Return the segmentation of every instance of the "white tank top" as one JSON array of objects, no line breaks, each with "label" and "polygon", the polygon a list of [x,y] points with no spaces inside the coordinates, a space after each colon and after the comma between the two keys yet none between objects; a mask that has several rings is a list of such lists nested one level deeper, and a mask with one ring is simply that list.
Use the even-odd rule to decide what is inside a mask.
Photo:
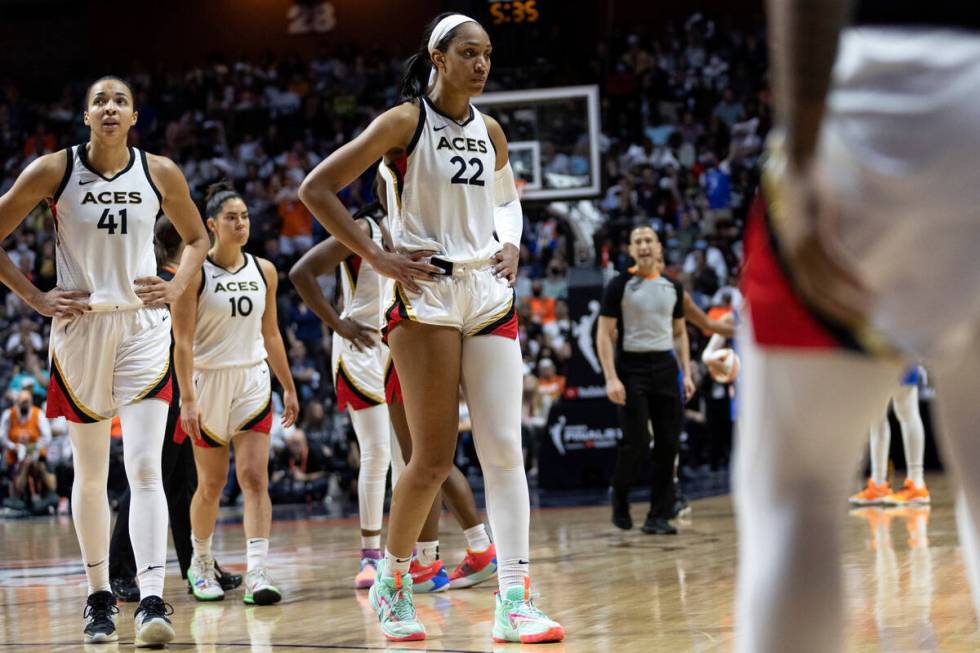
[{"label": "white tank top", "polygon": [[[351,319],[355,322],[381,330],[383,318],[383,292],[386,285],[383,277],[373,270],[371,265],[353,253],[341,262],[341,282],[344,305],[341,315],[341,319]],[[372,239],[378,246],[383,247],[383,240],[381,228],[372,218],[366,217],[367,222],[370,226]]]},{"label": "white tank top", "polygon": [[144,306],[135,293],[133,281],[138,278],[157,274],[154,250],[154,226],[161,209],[162,196],[151,180],[145,152],[129,146],[129,164],[110,179],[93,170],[87,159],[86,146],[82,145],[67,148],[67,167],[61,183],[53,197],[56,231],[56,262],[58,287],[68,290],[83,290],[90,293],[89,303],[95,311],[139,308]]},{"label": "white tank top", "polygon": [[398,225],[391,228],[396,247],[411,251],[426,249],[436,250],[448,260],[463,261],[490,258],[500,247],[493,235],[494,185],[496,154],[482,114],[471,105],[469,118],[460,123],[440,113],[426,97],[420,102],[420,116],[415,135],[403,156],[387,163],[397,185],[397,205]]},{"label": "white tank top", "polygon": [[201,288],[198,299],[197,322],[193,343],[194,365],[198,369],[220,369],[234,367],[246,367],[259,363],[267,358],[262,332],[262,321],[266,305],[267,283],[255,257],[244,253],[245,262],[238,270],[228,270],[216,265],[209,256],[203,264]]}]

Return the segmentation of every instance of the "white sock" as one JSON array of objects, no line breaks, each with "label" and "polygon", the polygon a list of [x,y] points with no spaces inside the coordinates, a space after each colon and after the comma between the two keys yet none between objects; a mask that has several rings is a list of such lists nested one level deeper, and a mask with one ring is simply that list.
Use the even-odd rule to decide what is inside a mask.
[{"label": "white sock", "polygon": [[436,541],[417,542],[417,553],[416,557],[421,565],[426,566],[433,564],[439,557],[438,548],[439,550],[439,543],[437,539]]},{"label": "white sock", "polygon": [[162,482],[161,456],[169,405],[161,400],[150,399],[119,407],[119,412],[124,438],[124,462],[131,492],[130,537],[133,548],[141,599],[151,596],[163,597],[169,518],[168,505]]},{"label": "white sock", "polygon": [[474,441],[484,476],[488,518],[494,535],[498,561],[503,561],[498,568],[499,590],[504,591],[514,586],[522,586],[528,572],[530,509],[527,481],[524,469],[521,435],[521,416],[523,363],[519,342],[498,336],[464,337],[462,355],[462,378],[472,420]]},{"label": "white sock", "polygon": [[106,421],[88,424],[68,423],[68,430],[73,453],[74,477],[71,494],[72,515],[88,582],[88,592],[109,591],[108,558],[111,516],[106,491],[109,464],[110,422]]},{"label": "white sock", "polygon": [[499,588],[502,593],[508,589],[514,587],[523,587],[525,577],[529,576],[529,559],[513,558],[502,560],[498,559],[498,570],[497,568]]},{"label": "white sock", "polygon": [[888,473],[888,466],[891,432],[886,409],[886,415],[877,424],[873,424],[870,430],[870,449],[871,477],[874,483],[879,485],[887,481]]},{"label": "white sock", "polygon": [[391,428],[387,404],[383,404],[356,411],[348,411],[360,449],[360,468],[358,474],[358,498],[360,522],[361,529],[365,531],[381,531],[382,524],[387,475],[391,458],[390,447]]},{"label": "white sock", "polygon": [[398,558],[385,549],[385,554],[384,577],[393,577],[395,572],[398,571],[404,574],[408,574],[411,562],[411,556],[404,558]]},{"label": "white sock", "polygon": [[212,558],[212,547],[213,533],[206,538],[202,539],[198,538],[192,531],[191,538],[194,556],[200,558]]},{"label": "white sock", "polygon": [[361,535],[361,548],[365,550],[380,550],[381,546],[381,536],[380,535],[367,536]]},{"label": "white sock", "polygon": [[247,540],[247,549],[246,553],[247,563],[247,573],[259,568],[265,567],[269,546],[269,539],[265,538],[251,538]]},{"label": "white sock", "polygon": [[918,387],[914,386],[903,386],[900,391],[896,393],[894,400],[895,411],[902,427],[903,445],[905,452],[907,475],[918,488],[924,485],[924,458],[925,438],[924,429],[919,409]]},{"label": "white sock", "polygon": [[463,531],[466,539],[468,549],[476,552],[486,550],[491,544],[489,536],[487,534],[484,522]]}]

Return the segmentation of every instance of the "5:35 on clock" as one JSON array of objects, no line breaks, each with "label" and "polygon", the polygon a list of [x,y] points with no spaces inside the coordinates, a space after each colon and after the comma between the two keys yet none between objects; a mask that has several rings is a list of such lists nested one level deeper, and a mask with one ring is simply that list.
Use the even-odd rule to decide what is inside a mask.
[{"label": "5:35 on clock", "polygon": [[490,0],[489,5],[489,9],[493,20],[493,24],[496,25],[507,23],[538,22],[540,15],[537,6],[537,0],[509,0],[505,1],[497,0]]}]

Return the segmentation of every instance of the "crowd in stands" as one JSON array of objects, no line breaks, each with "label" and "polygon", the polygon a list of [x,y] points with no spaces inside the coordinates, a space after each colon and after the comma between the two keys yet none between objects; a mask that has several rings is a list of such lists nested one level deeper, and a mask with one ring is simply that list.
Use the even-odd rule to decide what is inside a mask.
[{"label": "crowd in stands", "polygon": [[[518,294],[521,338],[526,364],[524,415],[527,425],[539,428],[564,389],[566,368],[572,352],[567,269],[581,264],[619,271],[628,266],[628,233],[636,224],[653,224],[663,242],[666,273],[679,279],[702,309],[736,304],[741,232],[749,200],[757,188],[760,147],[770,122],[764,38],[760,28],[722,28],[702,15],[612,37],[581,53],[576,76],[537,65],[534,80],[518,66],[494,68],[493,90],[595,82],[601,89],[602,194],[589,204],[601,219],[590,243],[577,243],[562,213],[545,203],[526,203]],[[311,167],[363,130],[379,112],[397,103],[401,60],[392,53],[343,49],[328,56],[325,49],[310,60],[230,60],[217,55],[197,68],[181,71],[118,71],[132,86],[140,119],[131,132],[132,145],[170,157],[181,166],[195,200],[201,202],[207,185],[222,178],[231,179],[247,200],[251,221],[250,251],[273,261],[280,273],[279,314],[303,411],[296,429],[273,434],[272,487],[277,499],[293,501],[356,493],[357,447],[344,415],[336,413],[330,369],[330,336],[313,313],[300,302],[286,275],[293,261],[326,234],[297,197],[297,189]],[[0,81],[0,193],[6,192],[26,165],[41,155],[88,139],[80,111],[87,78],[68,82],[58,97],[36,100],[23,94],[17,85]],[[44,405],[49,375],[47,353],[49,323],[6,289],[0,289],[1,410],[17,412],[21,397],[29,396],[34,407]],[[24,497],[24,488],[15,488],[18,470],[30,459],[47,461],[25,492],[69,494],[71,471],[65,424],[54,419],[47,427],[42,446],[28,447],[11,440],[9,427],[1,426],[0,498]],[[44,291],[56,284],[54,227],[50,209],[42,203],[3,244],[17,267]],[[343,190],[342,199],[352,212],[372,200],[372,170]],[[701,398],[688,404],[695,424],[706,413]],[[692,330],[692,358],[706,337]],[[708,380],[700,386],[700,395],[718,394]],[[552,165],[564,152],[551,152],[542,163]],[[691,449],[692,467],[707,458]],[[335,279],[320,280],[333,297]]]}]

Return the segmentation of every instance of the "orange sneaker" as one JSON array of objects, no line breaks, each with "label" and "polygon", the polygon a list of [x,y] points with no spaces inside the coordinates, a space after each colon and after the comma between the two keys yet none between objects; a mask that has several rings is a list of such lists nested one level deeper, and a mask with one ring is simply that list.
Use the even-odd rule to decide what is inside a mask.
[{"label": "orange sneaker", "polygon": [[888,494],[884,501],[885,503],[902,506],[907,505],[926,505],[930,503],[930,496],[926,485],[916,486],[911,479],[906,479],[903,488],[899,491]]},{"label": "orange sneaker", "polygon": [[886,503],[886,497],[892,494],[889,484],[886,482],[879,484],[874,483],[873,479],[869,478],[865,489],[853,495],[849,499],[850,503],[857,505],[876,505]]}]

